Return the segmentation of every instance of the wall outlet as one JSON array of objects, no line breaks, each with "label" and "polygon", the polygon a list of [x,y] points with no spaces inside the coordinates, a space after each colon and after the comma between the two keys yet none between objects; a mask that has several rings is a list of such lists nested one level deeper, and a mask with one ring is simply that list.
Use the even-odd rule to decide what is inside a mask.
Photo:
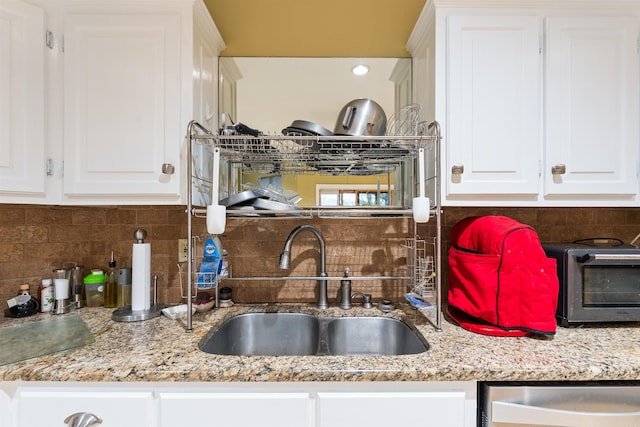
[{"label": "wall outlet", "polygon": [[188,239],[179,239],[178,242],[178,262],[187,262],[188,260]]}]

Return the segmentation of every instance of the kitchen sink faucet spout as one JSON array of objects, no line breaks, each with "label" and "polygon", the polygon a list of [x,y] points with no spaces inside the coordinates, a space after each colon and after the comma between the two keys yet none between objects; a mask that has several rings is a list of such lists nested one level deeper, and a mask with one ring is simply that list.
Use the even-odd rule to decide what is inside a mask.
[{"label": "kitchen sink faucet spout", "polygon": [[[302,230],[307,230],[315,235],[319,243],[320,259],[319,272],[318,276],[322,278],[326,278],[328,275],[326,271],[326,258],[325,241],[320,231],[314,226],[305,224],[297,227],[292,230],[286,240],[283,251],[280,256],[279,268],[286,270],[290,269],[291,247],[294,239]],[[320,279],[317,282],[317,307],[320,309],[324,309],[328,308],[327,286],[327,279]]]}]

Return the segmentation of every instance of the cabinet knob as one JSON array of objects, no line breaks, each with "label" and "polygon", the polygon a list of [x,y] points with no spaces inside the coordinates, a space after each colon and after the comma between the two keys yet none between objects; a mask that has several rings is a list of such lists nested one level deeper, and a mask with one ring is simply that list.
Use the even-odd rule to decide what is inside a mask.
[{"label": "cabinet knob", "polygon": [[169,163],[163,163],[162,166],[162,173],[168,175],[172,175],[175,171],[175,166]]},{"label": "cabinet knob", "polygon": [[464,165],[453,165],[451,168],[451,174],[454,175],[460,175],[464,173]]},{"label": "cabinet knob", "polygon": [[563,164],[559,164],[552,166],[551,171],[552,175],[562,175],[566,173],[566,166]]},{"label": "cabinet knob", "polygon": [[90,413],[75,413],[65,418],[64,423],[70,427],[89,427],[97,424],[101,424],[102,420],[95,415]]}]

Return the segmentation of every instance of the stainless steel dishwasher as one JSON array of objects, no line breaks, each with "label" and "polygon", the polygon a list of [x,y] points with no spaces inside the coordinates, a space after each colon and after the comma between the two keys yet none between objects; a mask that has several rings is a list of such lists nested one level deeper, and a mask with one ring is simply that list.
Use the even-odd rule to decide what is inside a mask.
[{"label": "stainless steel dishwasher", "polygon": [[518,427],[549,426],[572,427],[640,427],[640,383],[600,383],[529,383],[483,383],[479,384],[478,427]]}]

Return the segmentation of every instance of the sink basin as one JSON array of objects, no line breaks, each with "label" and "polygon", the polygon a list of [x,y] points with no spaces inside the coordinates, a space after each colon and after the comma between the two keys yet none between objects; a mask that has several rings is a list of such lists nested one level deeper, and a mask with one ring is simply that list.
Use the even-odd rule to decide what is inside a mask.
[{"label": "sink basin", "polygon": [[426,341],[407,325],[403,322],[392,318],[376,317],[344,317],[330,320],[327,325],[327,337],[328,353],[335,355],[392,355],[413,354],[425,352],[428,348]]},{"label": "sink basin", "polygon": [[232,317],[210,332],[200,345],[201,350],[208,353],[222,355],[268,356],[337,355],[401,355],[421,353],[428,349],[428,344],[416,329],[399,320],[383,317],[317,317],[313,315],[300,313],[247,313]]},{"label": "sink basin", "polygon": [[233,317],[224,322],[219,328],[204,341],[200,347],[202,351],[213,354],[230,355],[310,355],[318,353],[319,337],[319,322],[315,316],[299,313],[248,313]]}]

